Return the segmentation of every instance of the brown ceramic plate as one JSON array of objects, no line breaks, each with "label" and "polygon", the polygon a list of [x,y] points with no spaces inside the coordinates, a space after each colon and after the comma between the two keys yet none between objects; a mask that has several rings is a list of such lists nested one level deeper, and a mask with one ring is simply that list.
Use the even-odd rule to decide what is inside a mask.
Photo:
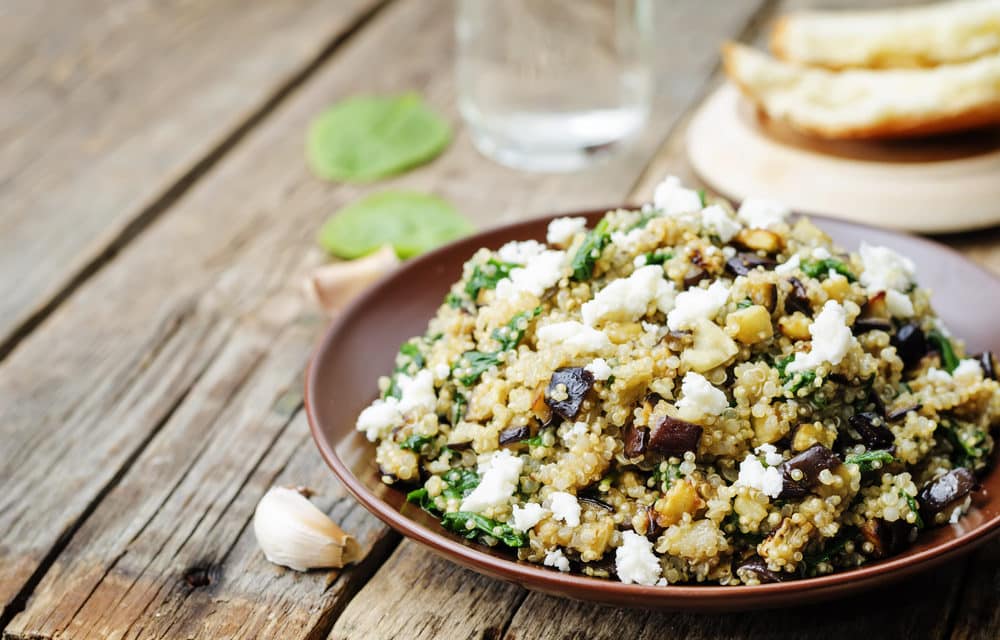
[{"label": "brown ceramic plate", "polygon": [[[853,570],[822,577],[762,586],[682,586],[650,587],[567,574],[516,560],[512,555],[470,543],[440,528],[438,521],[404,499],[406,488],[393,488],[381,483],[374,459],[374,446],[353,428],[358,413],[376,397],[376,379],[390,371],[400,342],[423,333],[453,282],[460,277],[463,263],[480,247],[497,248],[510,240],[543,239],[549,217],[494,229],[453,243],[408,263],[361,295],[329,330],[316,351],[306,381],[306,404],[312,433],[324,459],[362,505],[393,528],[447,558],[476,571],[546,593],[623,606],[699,611],[725,611],[784,606],[832,598],[885,584],[954,560],[1000,531],[1000,472],[989,473],[970,513],[958,523],[926,531],[906,553]],[[1000,334],[994,322],[1000,314],[1000,280],[949,249],[923,239],[831,219],[813,217],[842,247],[855,251],[862,240],[892,247],[916,260],[921,284],[933,290],[936,310],[956,335],[966,339],[970,353],[989,348],[1000,353]],[[593,224],[603,211],[584,213]]]}]

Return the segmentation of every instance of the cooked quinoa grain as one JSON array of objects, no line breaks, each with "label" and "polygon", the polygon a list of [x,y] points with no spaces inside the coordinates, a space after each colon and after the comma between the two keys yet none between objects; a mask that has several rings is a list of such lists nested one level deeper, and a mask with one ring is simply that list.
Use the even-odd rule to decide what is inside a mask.
[{"label": "cooked quinoa grain", "polygon": [[897,553],[913,542],[920,529],[957,521],[969,506],[976,477],[989,466],[1000,403],[992,353],[969,356],[934,314],[913,262],[888,248],[865,245],[847,254],[807,219],[791,220],[780,203],[749,199],[738,209],[667,179],[656,191],[655,202],[638,210],[612,210],[591,230],[579,218],[553,220],[545,244],[530,240],[474,253],[424,335],[402,345],[393,374],[379,380],[380,397],[359,416],[357,426],[374,443],[383,480],[409,487],[408,497],[458,535],[515,550],[518,558],[563,571],[652,585],[686,582],[753,584],[826,574]]}]

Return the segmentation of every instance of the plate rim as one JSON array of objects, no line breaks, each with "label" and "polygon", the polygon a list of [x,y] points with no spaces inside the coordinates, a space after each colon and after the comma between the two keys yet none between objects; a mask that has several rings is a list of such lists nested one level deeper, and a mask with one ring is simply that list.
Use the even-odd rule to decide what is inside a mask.
[{"label": "plate rim", "polygon": [[[304,404],[312,438],[325,462],[352,496],[368,511],[399,533],[427,547],[445,558],[493,577],[517,583],[528,588],[592,601],[644,608],[684,608],[690,610],[738,611],[749,607],[778,607],[792,600],[798,603],[812,602],[907,577],[931,569],[952,557],[970,552],[1000,532],[1000,514],[957,537],[905,557],[898,556],[828,575],[769,584],[729,586],[715,585],[685,585],[648,586],[555,571],[526,562],[498,557],[434,531],[411,519],[370,491],[350,470],[336,453],[334,443],[324,436],[314,412],[313,398],[317,383],[317,361],[333,339],[356,313],[366,305],[404,266],[381,277],[341,311],[328,326],[312,351],[305,375]],[[453,241],[409,261],[408,266],[432,262],[455,245],[495,234],[507,233],[559,217],[598,215],[618,209],[632,209],[637,205],[625,204],[611,207],[571,211],[537,216],[489,228]],[[797,216],[900,236],[957,257],[993,281],[1000,289],[1000,277],[948,246],[914,234],[826,216],[795,212]],[[996,464],[988,473],[1000,473]]]}]

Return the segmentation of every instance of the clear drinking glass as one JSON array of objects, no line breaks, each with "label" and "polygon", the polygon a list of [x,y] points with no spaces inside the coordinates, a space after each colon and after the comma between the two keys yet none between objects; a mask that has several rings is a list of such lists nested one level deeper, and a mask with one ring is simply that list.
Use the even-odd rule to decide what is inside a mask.
[{"label": "clear drinking glass", "polygon": [[589,164],[639,132],[648,118],[653,94],[651,55],[651,3],[647,0],[458,0],[456,19],[456,77],[459,108],[479,151],[505,165],[527,170],[570,171]]}]

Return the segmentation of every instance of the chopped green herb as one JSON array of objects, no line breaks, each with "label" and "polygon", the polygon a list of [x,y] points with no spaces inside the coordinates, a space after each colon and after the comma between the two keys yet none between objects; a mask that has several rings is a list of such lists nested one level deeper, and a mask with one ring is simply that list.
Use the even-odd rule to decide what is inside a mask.
[{"label": "chopped green herb", "polygon": [[[484,535],[497,539],[509,547],[516,548],[526,546],[528,542],[527,534],[515,531],[510,525],[498,522],[475,513],[467,512],[455,512],[443,514],[441,521],[443,527],[470,540]],[[468,528],[471,522],[473,528]]]},{"label": "chopped green herb", "polygon": [[447,486],[441,492],[446,498],[459,499],[466,497],[478,486],[480,479],[475,470],[464,468],[453,468],[441,476]]},{"label": "chopped green herb", "polygon": [[949,421],[943,421],[940,426],[951,444],[954,454],[954,460],[957,465],[973,469],[977,467],[977,462],[984,456],[985,450],[978,446],[984,442],[986,435],[983,431],[976,429],[971,439],[964,438],[954,424]]},{"label": "chopped green herb", "polygon": [[504,326],[496,329],[491,334],[493,338],[500,344],[501,350],[510,350],[516,348],[522,339],[527,328],[529,321],[541,313],[543,307],[539,306],[533,310],[524,311],[514,315],[512,319]]},{"label": "chopped green herb", "polygon": [[705,189],[697,189],[697,193],[699,197],[701,206],[704,208],[707,204],[706,192]]},{"label": "chopped green herb", "polygon": [[828,258],[821,260],[808,260],[803,262],[800,267],[803,272],[810,277],[821,279],[827,275],[832,270],[842,275],[847,278],[849,282],[854,282],[856,277],[843,262],[834,258]]},{"label": "chopped green herb", "polygon": [[862,472],[870,471],[874,469],[874,463],[889,464],[895,461],[894,456],[887,450],[873,450],[858,454],[853,454],[846,456],[845,462],[849,464],[857,464]]},{"label": "chopped green herb", "polygon": [[477,299],[479,292],[484,289],[495,289],[499,281],[509,276],[510,271],[520,265],[513,263],[504,262],[491,258],[484,264],[475,266],[473,272],[465,286],[465,291],[474,302]]},{"label": "chopped green herb", "polygon": [[411,342],[407,342],[400,346],[399,353],[407,357],[416,365],[416,369],[422,369],[425,364],[425,359],[423,354],[415,343]]},{"label": "chopped green herb", "polygon": [[661,265],[673,257],[673,253],[670,251],[655,251],[644,254],[644,265]]},{"label": "chopped green herb", "polygon": [[449,292],[445,299],[445,303],[451,308],[456,309],[464,307],[464,302],[462,298],[458,295],[453,292]]},{"label": "chopped green herb", "polygon": [[439,515],[439,511],[432,498],[430,497],[426,488],[419,488],[407,493],[406,498],[407,501],[419,505],[422,509],[435,516]]},{"label": "chopped green herb", "polygon": [[790,393],[794,395],[801,389],[813,385],[817,376],[814,371],[805,371],[790,375],[786,387]]},{"label": "chopped green herb", "polygon": [[913,496],[901,490],[899,494],[907,503],[908,507],[915,515],[915,519],[914,523],[918,528],[922,529],[925,525],[919,513],[919,506],[914,496]]},{"label": "chopped green herb", "polygon": [[672,483],[683,476],[680,469],[680,465],[663,462],[653,471],[652,477],[657,487],[664,492],[668,490]]},{"label": "chopped green herb", "polygon": [[592,277],[594,265],[610,239],[609,222],[605,217],[592,229],[588,232],[573,258],[571,264],[573,272],[573,279],[579,281],[586,281]]},{"label": "chopped green herb", "polygon": [[399,446],[400,448],[419,452],[426,444],[434,441],[434,437],[430,436],[412,435],[404,440]]},{"label": "chopped green herb", "polygon": [[457,380],[467,387],[474,385],[479,379],[483,373],[492,367],[499,365],[501,361],[498,356],[500,352],[484,352],[474,350],[463,353],[462,355],[453,367],[453,372],[459,369],[465,372],[457,376]]},{"label": "chopped green herb", "polygon": [[939,330],[935,329],[928,332],[927,339],[933,344],[940,355],[941,363],[945,370],[949,373],[953,372],[959,365],[959,360],[956,355],[949,339],[942,334]]},{"label": "chopped green herb", "polygon": [[449,415],[450,421],[453,426],[458,424],[460,420],[464,417],[466,408],[468,403],[466,396],[458,392],[456,392],[451,408],[450,417]]},{"label": "chopped green herb", "polygon": [[748,298],[746,298],[737,303],[737,308],[742,309],[748,308],[754,304],[752,300]]}]

